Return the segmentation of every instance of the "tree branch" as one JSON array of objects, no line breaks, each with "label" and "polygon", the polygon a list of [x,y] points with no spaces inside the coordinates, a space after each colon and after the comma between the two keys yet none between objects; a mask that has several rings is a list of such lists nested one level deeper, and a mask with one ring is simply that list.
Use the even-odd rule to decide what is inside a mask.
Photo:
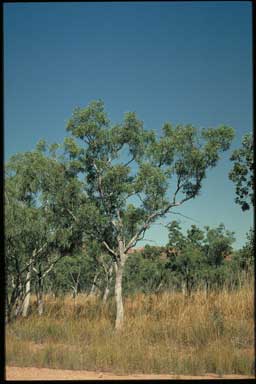
[{"label": "tree branch", "polygon": [[[47,243],[48,242],[44,243],[42,247],[38,250],[34,250],[32,253],[32,259],[31,257],[30,261],[22,271],[20,271],[20,275],[21,274],[27,270],[34,262],[36,257],[40,254],[47,245]],[[34,267],[33,268],[34,270]]]},{"label": "tree branch", "polygon": [[172,214],[176,214],[181,216],[192,221],[200,223],[198,222],[201,222],[197,220],[182,214],[182,213],[172,211]]},{"label": "tree branch", "polygon": [[[44,279],[47,274],[52,270],[54,266],[63,256],[64,255],[61,255],[59,256],[49,264],[48,263],[49,267],[49,268],[45,270],[46,271],[42,274],[41,279]],[[35,267],[31,268],[35,271],[33,272],[36,272],[37,275],[39,272]]]},{"label": "tree branch", "polygon": [[42,278],[43,280],[47,274],[52,270],[54,266],[63,256],[62,253],[61,255],[57,257],[54,261],[52,261],[48,269],[43,273]]},{"label": "tree branch", "polygon": [[190,197],[185,198],[179,202],[175,203],[173,202],[168,205],[167,206],[167,207],[159,211],[153,213],[149,216],[148,217],[145,222],[137,232],[132,238],[129,242],[125,249],[125,253],[139,241],[139,239],[140,235],[144,236],[144,233],[148,228],[151,222],[157,218],[155,217],[160,217],[165,215],[171,208],[175,206],[179,206],[187,200],[188,200],[194,196],[190,196]]},{"label": "tree branch", "polygon": [[105,242],[107,241],[103,241],[103,244],[108,251],[115,257],[116,260],[118,257],[116,253],[117,252],[112,251],[114,250],[110,248],[110,246]]},{"label": "tree branch", "polygon": [[181,180],[181,175],[178,175],[177,186],[177,188],[174,194],[173,201],[174,204],[176,202],[176,198],[177,194],[180,190],[182,188],[183,184],[180,184]]},{"label": "tree branch", "polygon": [[126,166],[127,166],[135,160],[135,159],[134,155],[128,162],[123,165]]}]

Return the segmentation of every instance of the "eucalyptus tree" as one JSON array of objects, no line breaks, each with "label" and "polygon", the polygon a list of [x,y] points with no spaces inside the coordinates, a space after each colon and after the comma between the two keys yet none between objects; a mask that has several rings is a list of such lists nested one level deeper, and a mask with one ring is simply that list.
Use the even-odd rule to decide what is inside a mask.
[{"label": "eucalyptus tree", "polygon": [[169,123],[165,123],[160,134],[144,129],[143,122],[139,120],[134,112],[125,113],[123,122],[112,126],[105,112],[103,101],[93,101],[87,108],[76,108],[67,125],[67,130],[72,136],[65,139],[65,153],[72,169],[84,183],[84,189],[90,202],[90,212],[93,216],[88,217],[84,225],[85,232],[90,228],[90,235],[102,244],[111,256],[115,270],[116,329],[120,329],[123,323],[124,315],[122,296],[122,279],[125,264],[129,256],[129,251],[143,238],[146,231],[156,220],[170,212],[172,208],[177,207],[199,195],[207,169],[216,166],[221,152],[226,151],[229,147],[234,134],[232,128],[225,126],[200,130],[191,125],[181,125],[173,126]]},{"label": "eucalyptus tree", "polygon": [[7,282],[10,299],[7,304],[10,320],[13,307],[16,306],[15,315],[20,314],[22,310],[25,317],[28,309],[31,287],[32,274],[35,274],[38,297],[38,310],[41,315],[43,306],[42,296],[43,292],[43,281],[61,257],[70,252],[81,242],[80,227],[67,212],[70,207],[74,210],[75,204],[79,204],[79,210],[83,206],[82,197],[79,190],[79,180],[68,177],[68,170],[61,162],[57,161],[52,151],[46,155],[45,145],[41,140],[35,151],[18,154],[12,157],[6,165],[5,211],[6,239],[6,252]]},{"label": "eucalyptus tree", "polygon": [[243,211],[250,209],[250,206],[254,206],[255,202],[254,203],[253,174],[254,167],[253,144],[253,138],[251,133],[248,133],[243,136],[241,147],[233,151],[230,160],[234,162],[233,167],[229,174],[229,178],[234,182],[236,189],[235,188],[236,195],[235,202],[240,205]]}]

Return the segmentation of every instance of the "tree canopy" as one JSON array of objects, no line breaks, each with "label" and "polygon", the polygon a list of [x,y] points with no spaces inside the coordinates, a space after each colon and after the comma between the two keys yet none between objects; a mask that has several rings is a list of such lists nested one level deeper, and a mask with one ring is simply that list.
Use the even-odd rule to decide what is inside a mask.
[{"label": "tree canopy", "polygon": [[[207,168],[215,167],[221,152],[228,149],[234,134],[232,128],[224,126],[199,130],[191,125],[179,125],[175,127],[168,123],[164,124],[161,135],[157,135],[155,131],[148,131],[143,128],[143,122],[132,112],[125,114],[123,123],[111,126],[102,101],[95,101],[85,108],[76,108],[67,126],[67,130],[71,133],[71,137],[65,139],[65,150],[69,158],[69,166],[72,171],[84,175],[84,189],[98,214],[99,222],[98,228],[101,228],[101,240],[105,241],[106,248],[112,249],[111,253],[118,258],[118,254],[115,250],[118,246],[117,238],[122,235],[125,244],[123,251],[127,252],[142,236],[151,223],[175,206],[179,206],[187,200],[194,198],[199,194]],[[112,235],[113,247],[108,243]],[[132,197],[136,197],[136,204],[132,202]]]}]

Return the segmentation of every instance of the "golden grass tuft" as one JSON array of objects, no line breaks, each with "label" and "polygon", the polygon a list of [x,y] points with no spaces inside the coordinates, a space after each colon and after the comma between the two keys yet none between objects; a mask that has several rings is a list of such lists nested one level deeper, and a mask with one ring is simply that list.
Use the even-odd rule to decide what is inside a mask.
[{"label": "golden grass tuft", "polygon": [[167,293],[146,295],[140,294],[125,299],[125,326],[117,335],[114,330],[115,306],[113,299],[103,307],[99,299],[80,294],[75,301],[70,297],[55,299],[50,296],[46,297],[45,312],[42,317],[38,317],[32,302],[32,314],[26,319],[21,318],[6,327],[6,365],[46,367],[51,368],[96,370],[109,371],[120,374],[141,373],[192,374],[196,375],[208,373],[227,374],[254,374],[254,322],[253,289],[249,285],[237,291],[231,292],[210,293],[207,298],[202,292],[196,292],[190,297],[186,297],[179,293]]}]

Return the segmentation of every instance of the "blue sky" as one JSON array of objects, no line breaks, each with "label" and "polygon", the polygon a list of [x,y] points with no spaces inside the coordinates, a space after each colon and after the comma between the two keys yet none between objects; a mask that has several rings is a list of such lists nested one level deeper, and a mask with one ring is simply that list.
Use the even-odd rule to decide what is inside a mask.
[{"label": "blue sky", "polygon": [[[209,172],[199,197],[175,211],[191,217],[194,221],[175,215],[164,221],[179,219],[184,230],[194,223],[201,227],[205,225],[216,226],[222,221],[228,229],[234,231],[237,239],[235,247],[243,246],[245,235],[253,221],[253,211],[243,212],[234,202],[234,186],[228,179],[228,173],[231,167],[229,156],[233,149],[238,147],[244,134],[252,130],[252,32],[251,2],[155,2],[88,3],[22,3],[4,4],[4,136],[6,161],[14,153],[32,150],[39,139],[44,138],[48,143],[61,142],[66,135],[65,126],[75,106],[85,106],[92,100],[102,98],[111,121],[115,123],[122,121],[124,112],[135,111],[144,123],[145,128],[160,130],[164,122],[169,121],[174,124],[190,123],[199,127],[215,127],[221,124],[230,125],[236,130],[236,137],[229,152],[223,156],[217,167]],[[146,233],[146,238],[158,244],[166,244],[168,234],[162,225],[155,225]]]}]

